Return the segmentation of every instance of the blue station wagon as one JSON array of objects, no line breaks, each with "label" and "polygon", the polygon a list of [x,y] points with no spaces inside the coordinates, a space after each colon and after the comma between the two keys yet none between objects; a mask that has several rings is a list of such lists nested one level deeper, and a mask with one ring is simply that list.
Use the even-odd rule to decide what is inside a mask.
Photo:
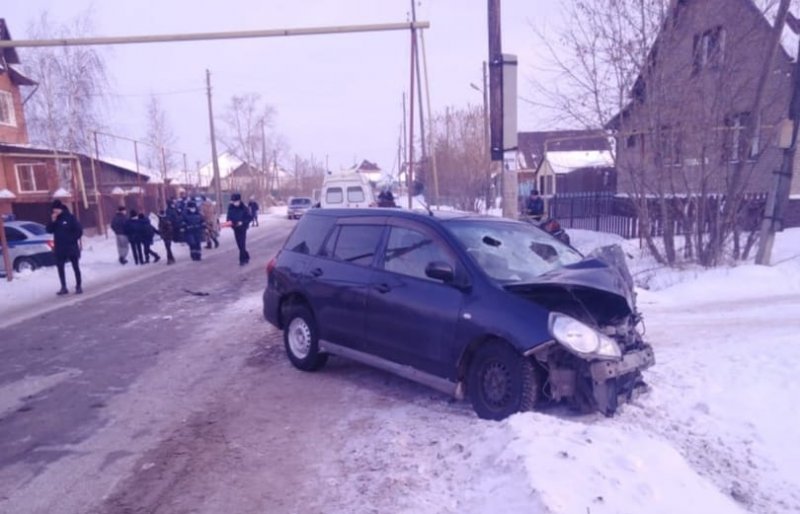
[{"label": "blue station wagon", "polygon": [[523,222],[459,213],[371,209],[313,209],[303,216],[276,257],[267,264],[268,283],[263,296],[264,319],[283,330],[286,353],[293,366],[306,371],[320,370],[332,353],[401,375],[463,399],[468,398],[480,418],[499,419],[549,403],[566,402],[582,411],[597,410],[611,416],[622,402],[647,389],[641,371],[655,363],[653,351],[640,334],[641,317],[635,307],[633,285],[620,247],[607,247],[587,257],[538,228]]}]

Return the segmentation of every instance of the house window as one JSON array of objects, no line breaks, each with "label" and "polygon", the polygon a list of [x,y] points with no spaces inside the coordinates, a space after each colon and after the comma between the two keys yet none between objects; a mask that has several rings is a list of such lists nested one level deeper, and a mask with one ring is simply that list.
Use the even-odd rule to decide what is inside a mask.
[{"label": "house window", "polygon": [[626,137],[626,147],[629,148],[635,148],[636,146],[636,140],[638,136],[634,134],[632,134]]},{"label": "house window", "polygon": [[724,158],[730,162],[738,162],[743,159],[754,160],[758,154],[760,139],[758,130],[755,131],[751,144],[748,145],[744,135],[748,125],[751,121],[751,116],[749,112],[743,112],[732,115],[726,118],[725,122],[726,128],[726,133],[724,153]]},{"label": "house window", "polygon": [[18,164],[15,166],[18,186],[18,190],[23,193],[47,192],[48,190],[46,167],[44,163],[32,163],[28,164]]},{"label": "house window", "polygon": [[696,76],[702,69],[709,68],[715,69],[721,66],[724,57],[725,41],[725,31],[722,26],[717,26],[694,36],[693,45],[693,63],[692,74]]},{"label": "house window", "polygon": [[5,125],[16,126],[16,122],[15,115],[13,98],[10,92],[0,91],[0,125]]}]

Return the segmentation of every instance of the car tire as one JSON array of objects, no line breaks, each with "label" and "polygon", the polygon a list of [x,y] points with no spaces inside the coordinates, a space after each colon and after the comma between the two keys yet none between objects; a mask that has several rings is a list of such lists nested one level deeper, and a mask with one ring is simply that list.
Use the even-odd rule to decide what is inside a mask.
[{"label": "car tire", "polygon": [[474,410],[481,419],[501,420],[515,413],[531,410],[537,403],[539,392],[539,381],[533,361],[521,355],[504,341],[494,340],[481,345],[472,356],[467,374],[467,391]]},{"label": "car tire", "polygon": [[32,271],[38,268],[36,262],[32,259],[25,257],[20,257],[15,260],[13,267],[15,271],[18,273],[25,271]]},{"label": "car tire", "polygon": [[315,371],[323,367],[327,361],[329,355],[320,352],[319,347],[318,333],[315,320],[308,308],[301,306],[295,306],[288,311],[285,319],[284,338],[285,349],[290,362],[297,368],[304,371]]}]

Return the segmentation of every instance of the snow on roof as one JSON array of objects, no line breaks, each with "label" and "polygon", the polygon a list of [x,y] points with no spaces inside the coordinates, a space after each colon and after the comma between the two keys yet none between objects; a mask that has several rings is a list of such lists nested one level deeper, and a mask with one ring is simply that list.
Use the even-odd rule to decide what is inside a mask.
[{"label": "snow on roof", "polygon": [[162,183],[161,175],[159,171],[150,168],[139,162],[138,172],[136,162],[116,157],[103,156],[99,160],[101,161],[123,169],[149,177],[148,183]]},{"label": "snow on roof", "polygon": [[610,151],[604,151],[591,150],[587,151],[576,151],[548,152],[544,160],[548,162],[554,173],[559,174],[564,174],[569,173],[577,169],[596,167],[614,167],[614,161]]},{"label": "snow on roof", "polygon": [[[219,167],[220,177],[223,178],[227,177],[230,173],[242,165],[245,162],[228,152],[225,152],[217,156],[217,162]],[[213,161],[208,161],[207,163],[200,167],[200,172],[201,176],[213,177]]]}]

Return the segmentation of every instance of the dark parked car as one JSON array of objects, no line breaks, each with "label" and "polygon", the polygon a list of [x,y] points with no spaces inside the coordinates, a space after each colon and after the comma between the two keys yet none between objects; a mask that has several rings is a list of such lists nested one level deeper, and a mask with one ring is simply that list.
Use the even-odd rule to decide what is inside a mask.
[{"label": "dark parked car", "polygon": [[591,408],[612,416],[619,404],[646,388],[640,372],[654,363],[653,351],[637,330],[641,320],[634,304],[633,284],[620,247],[610,247],[586,257],[535,226],[523,222],[458,213],[424,214],[409,211],[377,209],[312,209],[300,220],[281,251],[267,266],[268,281],[263,298],[264,318],[284,331],[285,350],[294,367],[311,372],[322,367],[331,353],[379,367],[462,398],[468,397],[480,418],[498,419],[545,404],[563,400],[584,411]]},{"label": "dark parked car", "polygon": [[288,200],[287,215],[288,219],[298,219],[304,215],[308,210],[312,208],[312,199],[308,197],[293,197]]}]

